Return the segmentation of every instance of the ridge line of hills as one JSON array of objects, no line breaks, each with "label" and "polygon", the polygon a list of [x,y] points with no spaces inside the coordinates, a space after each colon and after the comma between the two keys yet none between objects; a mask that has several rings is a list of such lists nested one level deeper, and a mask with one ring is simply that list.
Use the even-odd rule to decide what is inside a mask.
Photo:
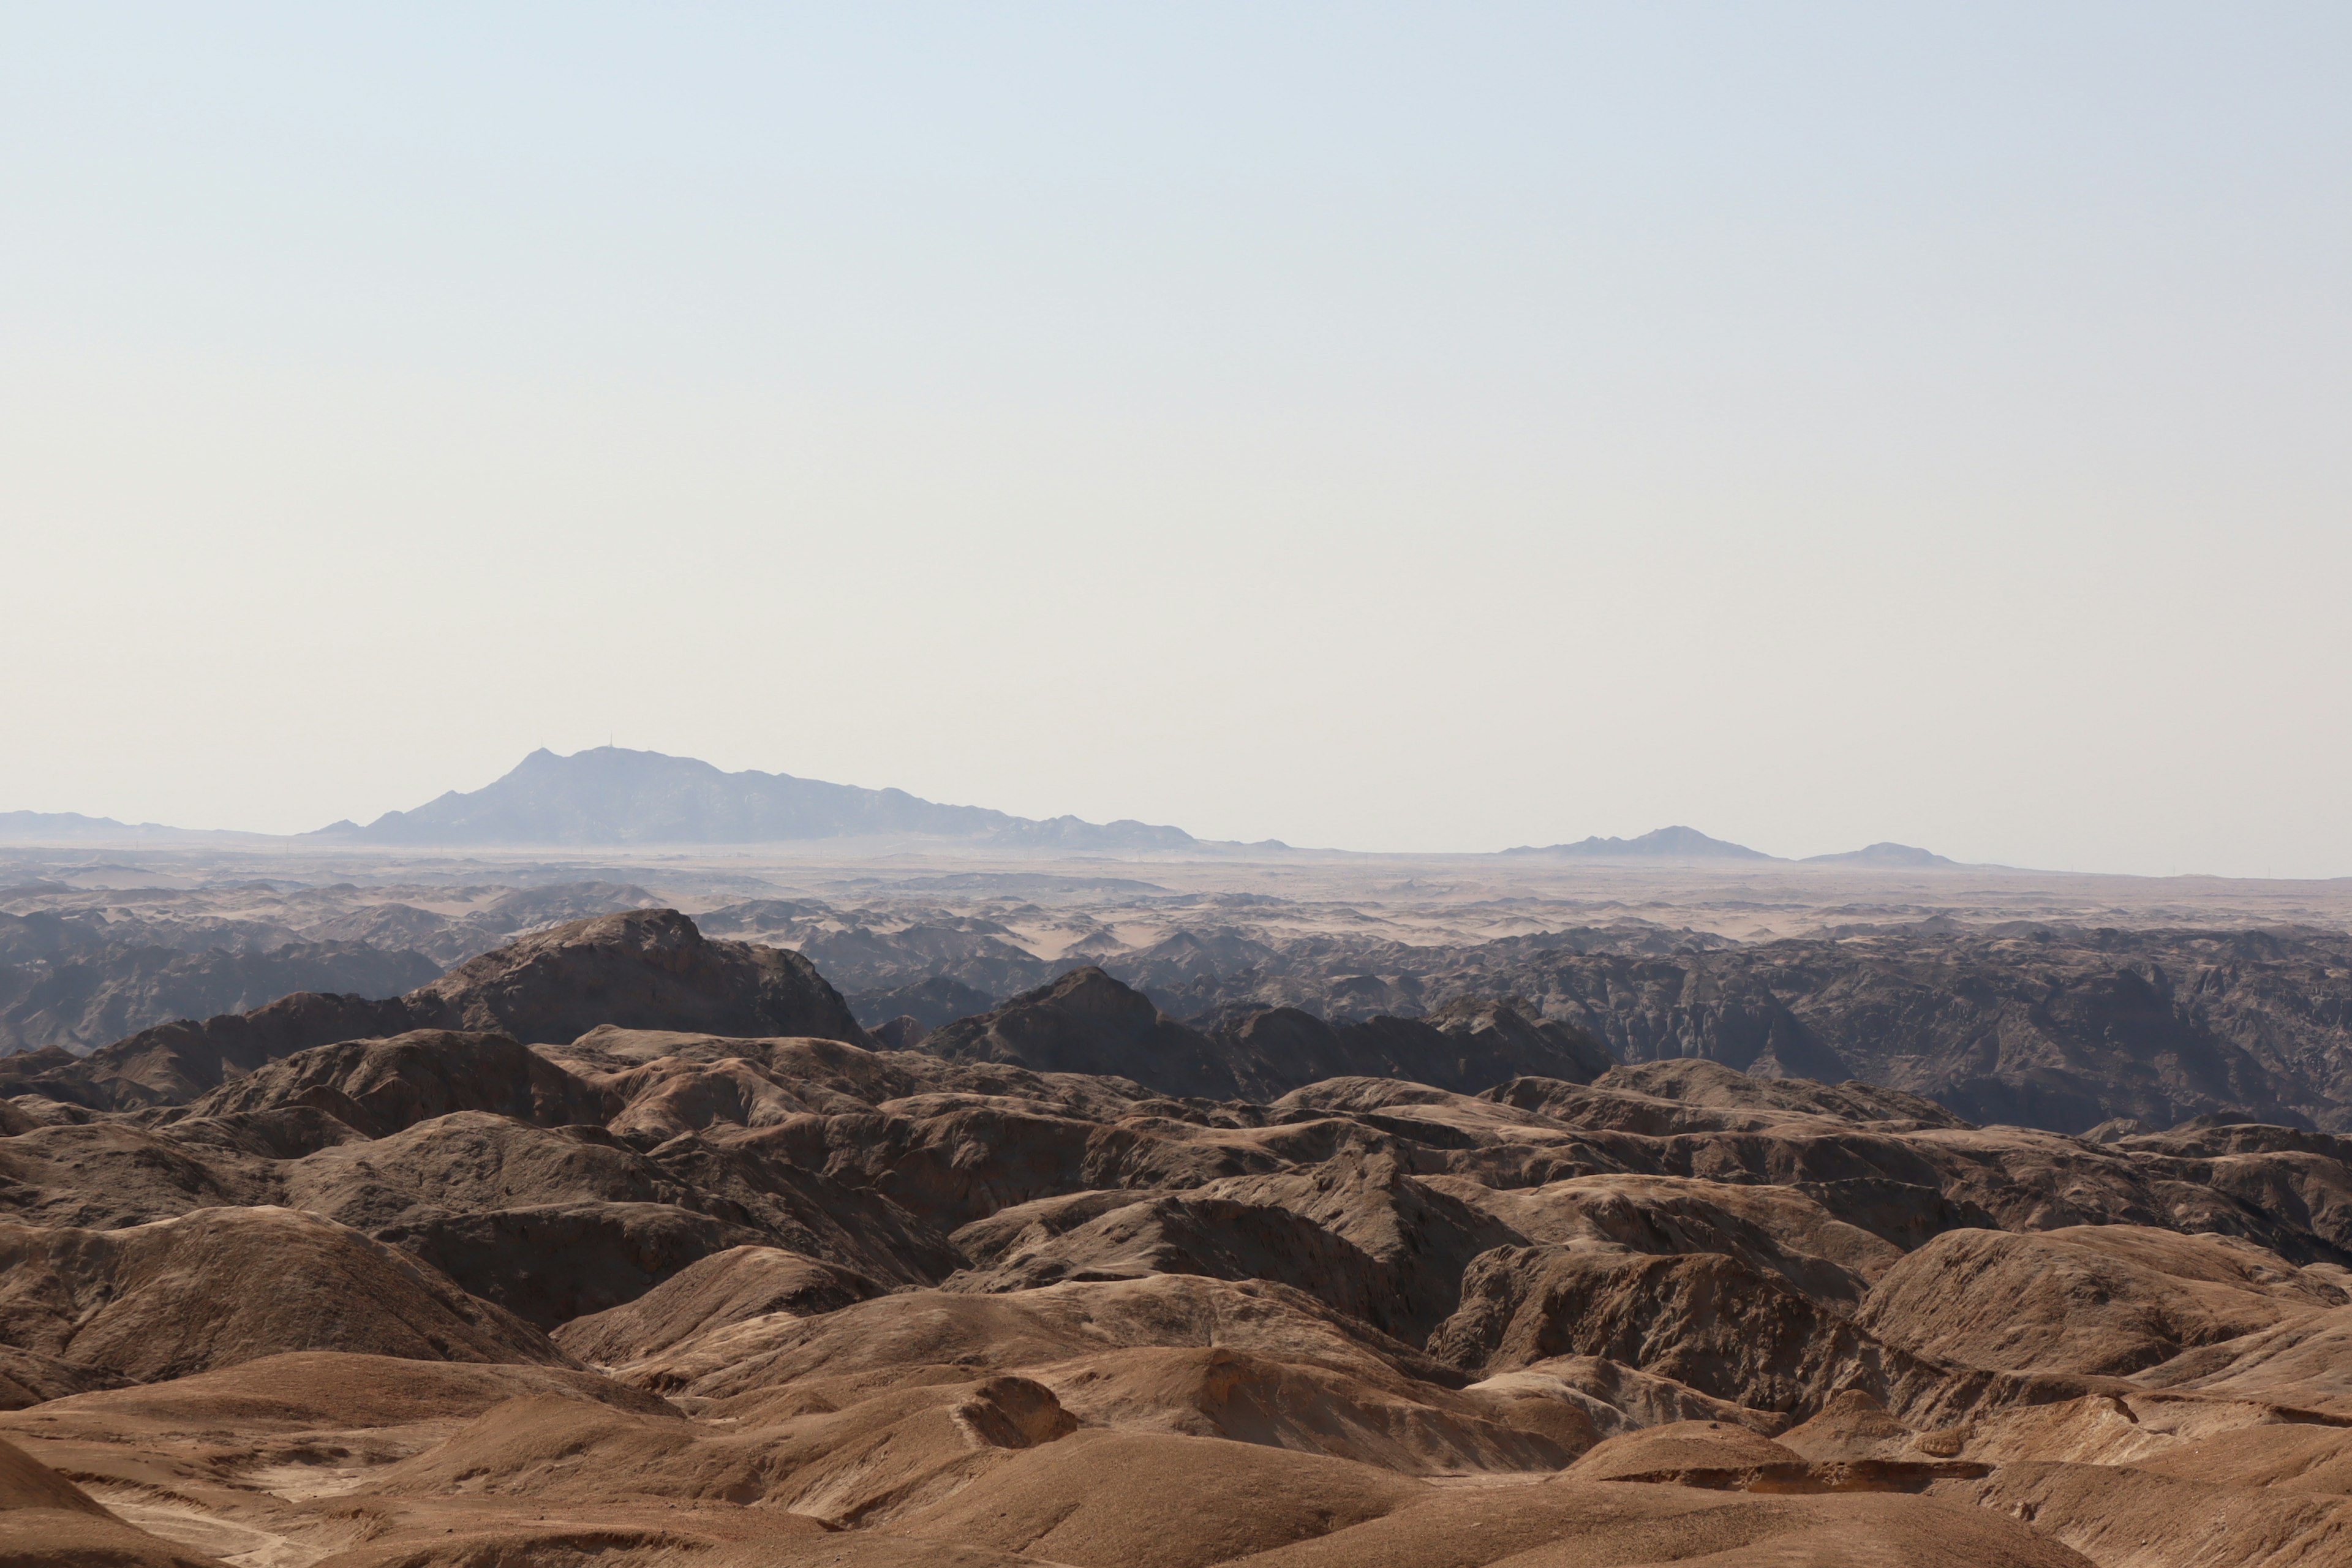
[{"label": "ridge line of hills", "polygon": [[[565,1045],[603,1026],[693,1031],[736,1037],[811,1037],[876,1047],[841,995],[805,956],[787,949],[705,937],[689,917],[669,909],[639,910],[589,918],[532,933],[465,962],[424,986],[384,1000],[302,991],[245,1012],[161,1023],[78,1058],[57,1046],[0,1058],[0,1089],[52,1096],[100,1111],[130,1111],[184,1103],[283,1057],[341,1041],[436,1030],[497,1033],[529,1045]],[[1292,1007],[1244,1009],[1205,1033],[1167,1017],[1149,998],[1092,965],[1079,965],[1045,985],[918,1037],[921,1049],[954,1059],[1012,1060],[1039,1069],[1139,1078],[1162,1092],[1214,1099],[1272,1098],[1317,1079],[1354,1074],[1404,1078],[1454,1089],[1480,1089],[1528,1072],[1590,1077],[1615,1064],[1608,1051],[1580,1028],[1527,1017],[1508,1003],[1464,998],[1423,1018],[1383,1017],[1338,1026]],[[892,1045],[915,1043],[904,1028],[883,1032]]]},{"label": "ridge line of hills", "polygon": [[[1277,839],[1242,844],[1201,839],[1179,827],[1125,819],[1098,825],[1072,816],[1034,820],[983,807],[943,805],[894,788],[872,789],[750,770],[730,773],[701,761],[605,745],[562,757],[541,747],[492,784],[470,792],[451,791],[411,811],[390,811],[364,825],[345,819],[304,835],[274,835],[130,824],[73,813],[0,812],[0,842],[199,841],[274,843],[420,849],[739,845],[909,837],[1023,851],[1147,854],[1293,853]],[[1675,825],[1631,838],[1604,837],[1499,851],[1502,857],[1600,864],[1654,865],[1748,862],[1899,869],[1958,868],[1958,863],[1917,847],[1889,843],[1792,861]]]},{"label": "ridge line of hills", "polygon": [[[1359,1027],[1413,1032],[1466,998],[1507,1001],[1528,1020],[1580,1029],[1625,1063],[1701,1058],[1757,1076],[1870,1081],[1928,1097],[1968,1119],[2077,1133],[2121,1117],[2158,1128],[2210,1114],[2352,1133],[2352,1102],[2339,1065],[2352,1044],[2352,939],[2326,926],[2126,930],[2028,921],[1862,922],[1745,942],[1633,921],[1408,944],[1377,925],[1352,936],[1246,923],[1244,911],[1179,898],[1123,941],[1099,921],[1130,906],[1052,902],[1056,879],[989,873],[979,890],[1049,899],[968,915],[926,902],[751,899],[673,918],[703,935],[799,954],[841,992],[855,1022],[904,1045],[1094,965],[1178,1022],[1184,1050],[1212,1050],[1196,1037],[1289,1027],[1289,1055],[1337,1062],[1368,1041]],[[583,881],[524,889],[481,889],[429,909],[341,889],[175,920],[176,899],[0,916],[0,1058],[58,1047],[45,1060],[62,1065],[150,1031],[245,1029],[247,1014],[283,1016],[306,995],[350,1037],[460,1022],[446,997],[467,963],[504,963],[520,939],[593,916],[665,908],[668,900],[636,885]],[[614,983],[592,965],[581,977],[591,989]],[[1113,882],[1122,898],[1152,884]]]}]

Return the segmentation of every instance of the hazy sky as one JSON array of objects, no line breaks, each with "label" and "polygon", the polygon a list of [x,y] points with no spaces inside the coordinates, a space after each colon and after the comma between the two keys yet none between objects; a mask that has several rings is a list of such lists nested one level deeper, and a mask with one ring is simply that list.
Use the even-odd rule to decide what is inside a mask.
[{"label": "hazy sky", "polygon": [[1966,858],[2084,868],[2352,875],[2352,6],[2313,5],[63,5],[0,4],[0,561],[9,656],[0,684],[0,806],[294,830],[483,784],[532,748],[619,743],[1024,812],[1175,822],[1202,834],[1368,848],[1486,848],[1686,824],[1787,855],[1899,838]]}]

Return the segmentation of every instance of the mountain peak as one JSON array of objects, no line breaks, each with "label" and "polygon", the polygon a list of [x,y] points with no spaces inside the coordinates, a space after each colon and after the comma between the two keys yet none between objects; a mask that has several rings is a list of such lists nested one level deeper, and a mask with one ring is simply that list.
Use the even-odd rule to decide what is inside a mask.
[{"label": "mountain peak", "polygon": [[367,843],[410,846],[612,846],[668,844],[751,844],[843,838],[909,837],[954,840],[1006,847],[1096,851],[1181,850],[1196,841],[1179,828],[1130,822],[1097,825],[1068,816],[1040,822],[980,807],[939,805],[895,789],[875,790],[754,771],[729,773],[697,759],[606,745],[565,755],[537,748],[504,776],[478,791],[450,793],[408,812],[389,812],[362,828],[341,823],[320,833]]}]

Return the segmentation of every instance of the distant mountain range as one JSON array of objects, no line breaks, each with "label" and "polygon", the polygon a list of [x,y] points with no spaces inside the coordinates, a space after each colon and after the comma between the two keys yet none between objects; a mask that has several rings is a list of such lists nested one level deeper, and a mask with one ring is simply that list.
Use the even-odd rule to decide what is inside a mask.
[{"label": "distant mountain range", "polygon": [[1794,862],[1735,843],[1717,839],[1685,826],[1672,826],[1631,838],[1591,837],[1580,841],[1543,847],[1518,847],[1500,852],[1505,856],[1624,865],[1698,864],[1746,861],[1785,864],[1840,865],[1880,868],[1927,868],[1957,867],[1958,863],[1922,848],[1884,841],[1858,850],[1810,857]]},{"label": "distant mountain range", "polygon": [[541,748],[504,776],[478,791],[448,793],[413,811],[388,813],[365,826],[341,821],[308,837],[374,845],[419,847],[753,844],[826,839],[919,837],[1021,848],[1096,852],[1181,851],[1201,843],[1182,829],[1128,820],[1098,825],[1067,816],[1038,821],[981,807],[940,805],[896,789],[869,789],[753,771],[728,773],[701,761],[608,746],[562,756]]},{"label": "distant mountain range", "polygon": [[[445,795],[411,811],[392,811],[365,825],[342,820],[294,841],[393,847],[617,847],[660,845],[746,845],[821,841],[921,840],[981,847],[1087,854],[1281,852],[1290,847],[1273,839],[1245,846],[1201,840],[1181,828],[1123,819],[1102,825],[1068,816],[1033,820],[982,807],[939,804],[897,789],[870,789],[758,771],[729,773],[698,760],[605,745],[564,756],[541,748],[483,789]],[[1890,843],[1794,862],[1678,825],[1628,838],[1592,837],[1576,842],[1505,849],[1501,857],[1604,865],[1812,864],[1893,869],[1949,868],[1957,863],[1925,849]],[[285,837],[179,828],[64,813],[0,812],[0,843],[66,845],[142,842],[288,842]]]},{"label": "distant mountain range", "polygon": [[1633,838],[1591,837],[1577,842],[1541,847],[1520,847],[1502,851],[1503,855],[1632,864],[1668,861],[1772,860],[1776,858],[1752,848],[1715,838],[1688,826],[1675,826],[1658,829]]},{"label": "distant mountain range", "polygon": [[94,817],[77,813],[0,812],[0,843],[43,844],[159,842],[265,837],[218,830],[192,830],[151,824],[130,825],[110,817]]}]

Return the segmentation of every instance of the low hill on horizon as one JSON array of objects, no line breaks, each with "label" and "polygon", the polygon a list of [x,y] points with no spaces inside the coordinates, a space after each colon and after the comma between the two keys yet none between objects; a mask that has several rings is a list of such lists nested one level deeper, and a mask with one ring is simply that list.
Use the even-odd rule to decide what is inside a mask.
[{"label": "low hill on horizon", "polygon": [[1801,863],[1887,868],[1958,868],[1960,863],[1921,847],[1889,842],[1878,842],[1853,851],[1805,857]]},{"label": "low hill on horizon", "polygon": [[1514,847],[1498,852],[1505,857],[1538,858],[1614,865],[1685,865],[1727,862],[1760,862],[1788,865],[1840,866],[1868,869],[1959,868],[1960,863],[1921,847],[1890,842],[1874,843],[1855,850],[1811,856],[1792,859],[1711,837],[1687,826],[1668,826],[1632,838],[1591,837],[1572,843]]},{"label": "low hill on horizon", "polygon": [[1538,857],[1610,863],[1645,863],[1731,860],[1772,861],[1782,858],[1744,846],[1715,838],[1686,826],[1669,826],[1632,838],[1592,837],[1572,843],[1513,847],[1499,852],[1506,857]]}]

